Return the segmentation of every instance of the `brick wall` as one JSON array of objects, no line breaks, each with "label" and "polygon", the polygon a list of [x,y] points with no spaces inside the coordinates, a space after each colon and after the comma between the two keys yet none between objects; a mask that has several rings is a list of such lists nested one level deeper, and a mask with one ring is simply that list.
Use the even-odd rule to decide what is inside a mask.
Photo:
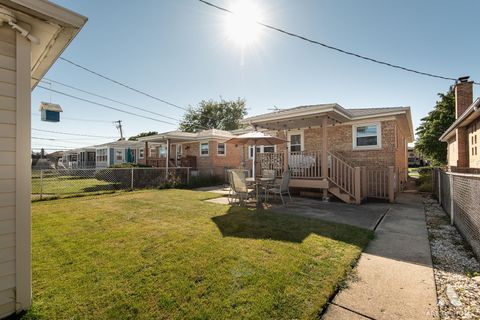
[{"label": "brick wall", "polygon": [[[395,135],[396,121],[381,121],[382,141],[382,147],[377,150],[353,150],[353,129],[352,125],[337,125],[332,127],[328,127],[327,131],[328,137],[328,149],[339,154],[354,166],[369,166],[378,167],[395,166],[401,162],[400,158],[404,157],[403,163],[405,164],[406,160],[406,156],[404,148],[396,148],[396,139]],[[322,128],[311,128],[309,129],[304,129],[304,138],[305,150],[322,150]]]}]

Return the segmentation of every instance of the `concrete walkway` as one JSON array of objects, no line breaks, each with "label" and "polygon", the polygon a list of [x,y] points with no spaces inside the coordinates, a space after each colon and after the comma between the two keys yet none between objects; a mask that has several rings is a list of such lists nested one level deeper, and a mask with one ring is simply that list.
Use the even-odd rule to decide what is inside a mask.
[{"label": "concrete walkway", "polygon": [[436,292],[429,244],[421,195],[403,193],[397,199],[397,203],[392,206],[376,230],[376,238],[370,243],[361,257],[356,268],[357,279],[350,281],[347,288],[337,294],[324,315],[323,319],[438,319],[438,309],[436,305]]}]

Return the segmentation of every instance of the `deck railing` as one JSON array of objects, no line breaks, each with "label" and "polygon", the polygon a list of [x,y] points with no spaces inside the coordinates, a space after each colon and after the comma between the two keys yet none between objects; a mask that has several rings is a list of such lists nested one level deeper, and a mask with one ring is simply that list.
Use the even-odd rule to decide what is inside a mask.
[{"label": "deck railing", "polygon": [[[328,155],[329,163],[328,178],[342,190],[350,195],[355,197],[355,168],[351,166],[343,160],[337,156],[329,152]],[[357,179],[361,179],[358,176]]]},{"label": "deck railing", "polygon": [[357,203],[368,197],[374,198],[387,199],[393,202],[394,196],[396,192],[401,191],[399,182],[402,172],[391,167],[385,167],[381,168],[373,167],[355,167],[351,165],[337,154],[333,152],[328,152],[328,176],[323,178],[322,174],[321,151],[302,151],[300,152],[276,153],[263,153],[257,155],[259,160],[261,170],[276,170],[277,176],[281,176],[285,167],[285,157],[288,156],[288,168],[290,169],[292,178],[297,179],[320,179],[327,178],[334,185],[354,198]]},{"label": "deck railing", "polygon": [[281,177],[283,173],[284,169],[284,158],[285,154],[283,153],[261,153],[256,155],[259,159],[258,163],[259,162],[261,170],[275,170],[276,174],[277,177]]},{"label": "deck railing", "polygon": [[299,152],[289,152],[288,157],[288,166],[291,171],[292,178],[307,179],[317,179],[322,177],[321,166],[321,151],[301,151]]}]

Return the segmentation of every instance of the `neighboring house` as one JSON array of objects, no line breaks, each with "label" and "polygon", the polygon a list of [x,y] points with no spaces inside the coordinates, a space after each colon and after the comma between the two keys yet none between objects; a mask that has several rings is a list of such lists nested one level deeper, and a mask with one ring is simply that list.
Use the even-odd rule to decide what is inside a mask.
[{"label": "neighboring house", "polygon": [[138,163],[139,151],[143,144],[136,141],[120,140],[99,145],[89,146],[65,151],[62,159],[62,163],[65,168],[72,169],[87,169],[104,168],[119,164],[130,163]]},{"label": "neighboring house", "polygon": [[[86,18],[48,1],[38,0],[1,0],[2,16],[3,22],[0,27],[0,120],[0,271],[0,318],[29,308],[31,304],[31,186],[31,92],[63,51],[86,22]],[[13,28],[14,24],[26,30],[22,33]]]},{"label": "neighboring house", "polygon": [[[300,189],[321,189],[325,199],[331,194],[346,202],[358,203],[367,197],[389,198],[392,202],[394,194],[405,185],[407,177],[407,144],[413,141],[413,130],[410,107],[346,109],[337,104],[323,104],[291,108],[252,117],[241,121],[258,130],[265,130],[270,134],[287,139],[288,143],[277,146],[258,146],[260,169],[276,169],[278,173],[289,167],[292,174],[291,186]],[[262,157],[262,152],[269,152]]]},{"label": "neighboring house", "polygon": [[478,172],[480,168],[480,97],[473,101],[473,81],[468,81],[468,77],[462,77],[455,86],[455,114],[456,120],[443,134],[440,138],[441,141],[448,143],[448,154],[447,154],[449,170],[453,171],[472,172]]},{"label": "neighboring house", "polygon": [[137,164],[140,154],[140,149],[144,144],[136,141],[120,140],[113,142],[94,146],[95,150],[95,168],[103,168],[121,164],[130,163]]},{"label": "neighboring house", "polygon": [[139,162],[148,166],[161,167],[188,167],[193,169],[193,172],[206,173],[218,175],[223,175],[226,168],[238,168],[243,160],[247,157],[242,146],[226,143],[226,141],[235,136],[230,132],[221,130],[211,129],[202,131],[195,133],[191,133],[179,131],[173,131],[137,139],[145,144],[140,150]]},{"label": "neighboring house", "polygon": [[86,169],[95,168],[95,160],[96,150],[94,146],[79,148],[64,151],[61,161],[64,168],[73,169]]},{"label": "neighboring house", "polygon": [[422,167],[428,165],[428,162],[417,152],[413,146],[411,148],[409,145],[408,150],[408,167]]}]

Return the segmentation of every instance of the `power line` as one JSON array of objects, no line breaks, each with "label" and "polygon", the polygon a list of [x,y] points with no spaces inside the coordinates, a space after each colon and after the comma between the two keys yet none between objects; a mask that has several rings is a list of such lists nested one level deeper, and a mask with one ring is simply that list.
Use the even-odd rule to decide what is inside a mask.
[{"label": "power line", "polygon": [[[323,43],[285,30],[259,21],[254,21],[255,23],[264,27],[281,33],[286,35],[306,41],[313,44],[319,45],[325,48],[339,52],[343,54],[353,56],[365,60],[379,64],[394,68],[413,73],[434,78],[453,81],[457,81],[459,79],[450,77],[429,73],[405,67],[369,57],[362,55]],[[235,15],[236,14],[232,11],[223,7],[219,6],[204,0],[197,0],[204,4],[217,9],[224,12]],[[480,83],[472,82],[477,85],[480,85]]]},{"label": "power line", "polygon": [[153,99],[174,107],[183,110],[188,110],[187,108],[180,106],[166,100],[157,97],[143,91],[134,88],[119,81],[113,79],[88,68],[80,65],[72,61],[62,57],[58,58],[77,67],[93,74],[104,79],[112,82],[116,84],[143,95]]},{"label": "power line", "polygon": [[82,141],[84,142],[76,141],[61,139],[48,138],[40,137],[31,137],[31,139],[36,140],[53,141],[65,142],[75,144],[79,144],[83,145],[87,143],[89,142]]},{"label": "power line", "polygon": [[[107,123],[111,123],[113,121],[104,120],[100,120],[86,119],[76,118],[66,117],[62,116],[61,119],[64,120],[78,121],[89,122]],[[40,113],[36,113],[32,112],[32,115],[41,115]]]},{"label": "power line", "polygon": [[92,92],[64,83],[55,80],[44,78],[44,79],[48,81],[40,80],[41,81],[47,83],[53,83],[58,84],[65,87],[76,90],[80,92],[84,93],[100,98],[113,102],[126,106],[140,110],[162,117],[173,120],[178,122],[179,120],[175,118],[163,115],[159,113],[151,111],[147,109],[130,104],[120,101],[101,95]]},{"label": "power line", "polygon": [[[66,148],[72,148],[72,146],[67,146],[55,145],[47,144],[43,144],[44,146],[51,147]],[[43,147],[38,147],[41,148]]]},{"label": "power line", "polygon": [[68,149],[58,148],[49,148],[35,147],[31,147],[31,150],[42,150],[40,149],[52,151],[53,150],[57,151],[72,150],[76,148],[73,148],[69,147]]},{"label": "power line", "polygon": [[138,117],[154,121],[172,125],[178,125],[173,123],[162,120],[149,117],[137,114],[114,107],[104,104],[90,100],[79,97],[60,91],[38,85],[37,86],[37,87],[66,96],[72,98],[85,102],[109,109],[116,110],[116,111],[132,115]]},{"label": "power line", "polygon": [[88,137],[101,138],[110,138],[115,139],[119,137],[109,136],[104,136],[92,135],[84,134],[70,133],[55,131],[46,130],[33,128],[31,129],[34,131],[44,132],[53,133],[65,135],[78,136]]}]

